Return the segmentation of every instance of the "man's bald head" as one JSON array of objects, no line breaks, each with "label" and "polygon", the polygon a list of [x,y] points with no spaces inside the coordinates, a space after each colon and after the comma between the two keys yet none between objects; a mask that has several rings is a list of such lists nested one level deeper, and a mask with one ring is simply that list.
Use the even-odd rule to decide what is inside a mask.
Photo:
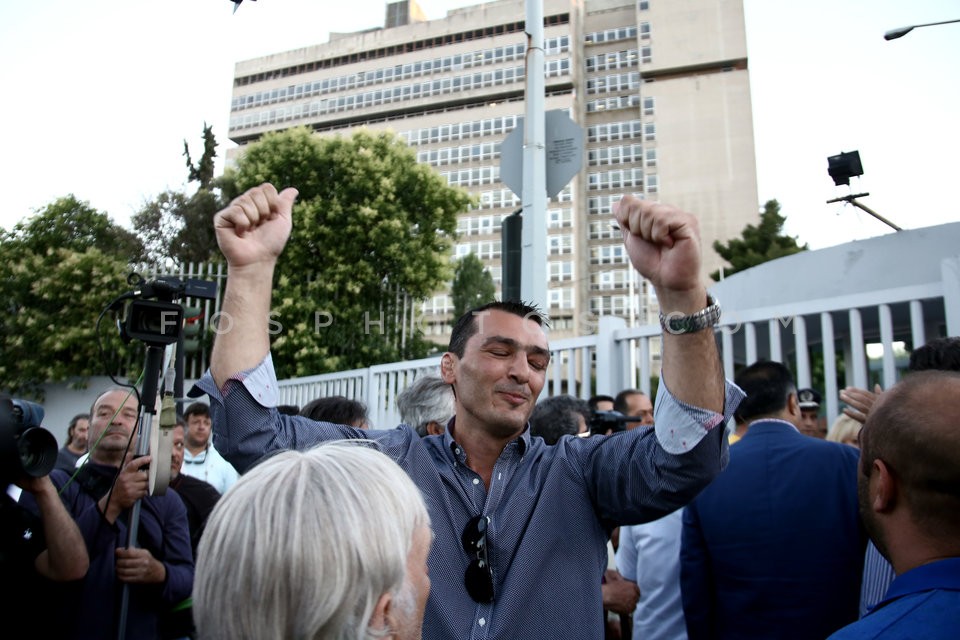
[{"label": "man's bald head", "polygon": [[948,371],[923,371],[909,374],[900,382],[882,395],[872,409],[861,433],[861,473],[868,478],[876,460],[882,460],[892,471],[897,481],[899,494],[906,503],[916,527],[931,537],[960,539],[960,373]]}]

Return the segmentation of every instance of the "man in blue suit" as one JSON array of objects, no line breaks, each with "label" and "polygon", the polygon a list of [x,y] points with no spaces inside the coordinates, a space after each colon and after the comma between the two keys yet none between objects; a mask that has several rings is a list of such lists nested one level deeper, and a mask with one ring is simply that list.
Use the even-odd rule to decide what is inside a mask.
[{"label": "man in blue suit", "polygon": [[689,639],[776,638],[783,640],[823,638],[857,618],[865,537],[857,507],[857,450],[849,446],[807,437],[798,432],[801,412],[791,371],[778,362],[759,362],[741,371],[735,382],[748,395],[736,414],[750,425],[746,434],[732,450],[729,467],[684,510],[681,555],[681,590]]}]

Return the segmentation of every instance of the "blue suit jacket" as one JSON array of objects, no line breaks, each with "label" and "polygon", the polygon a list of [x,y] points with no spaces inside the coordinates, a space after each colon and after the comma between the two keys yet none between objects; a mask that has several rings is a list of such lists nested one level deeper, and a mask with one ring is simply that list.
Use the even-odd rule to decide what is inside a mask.
[{"label": "blue suit jacket", "polygon": [[858,452],[855,448],[802,435],[790,424],[780,421],[759,421],[752,424],[744,437],[730,449],[730,465],[685,509],[681,556],[681,588],[689,638],[738,638],[821,639],[857,618],[865,539],[858,511],[857,496]]}]

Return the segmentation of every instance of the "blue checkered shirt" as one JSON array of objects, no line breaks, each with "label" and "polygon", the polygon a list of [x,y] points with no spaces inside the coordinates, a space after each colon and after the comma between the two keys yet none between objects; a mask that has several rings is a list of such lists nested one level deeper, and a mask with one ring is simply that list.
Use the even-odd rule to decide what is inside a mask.
[{"label": "blue checkered shirt", "polygon": [[[604,629],[600,582],[607,563],[607,541],[613,527],[655,520],[686,504],[723,469],[729,458],[724,426],[744,395],[736,386],[726,383],[725,416],[679,403],[660,381],[655,429],[635,429],[612,436],[564,437],[553,447],[527,431],[506,446],[495,465],[489,493],[479,475],[469,468],[465,454],[453,437],[456,427],[452,420],[445,434],[420,438],[411,426],[369,431],[279,414],[275,409],[278,388],[270,355],[258,367],[240,374],[218,389],[208,371],[191,394],[209,394],[216,447],[241,473],[268,452],[283,449],[306,449],[324,441],[347,438],[372,439],[407,471],[424,494],[435,535],[428,562],[432,584],[423,627],[424,640],[602,638]],[[494,577],[495,600],[480,604],[471,599],[464,586],[464,574],[471,559],[462,547],[461,536],[468,521],[479,513],[489,516],[488,553]]]}]

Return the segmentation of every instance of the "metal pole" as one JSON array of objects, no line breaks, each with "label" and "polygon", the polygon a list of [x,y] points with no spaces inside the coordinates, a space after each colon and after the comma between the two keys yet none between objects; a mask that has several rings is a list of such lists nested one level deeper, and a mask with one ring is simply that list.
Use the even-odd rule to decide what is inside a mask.
[{"label": "metal pole", "polygon": [[525,30],[528,38],[526,52],[526,101],[523,148],[523,186],[522,205],[523,209],[522,250],[521,296],[526,302],[540,305],[544,310],[548,310],[547,290],[547,250],[545,126],[545,83],[543,11],[542,0],[526,0]]},{"label": "metal pole", "polygon": [[[137,458],[150,453],[150,433],[153,417],[156,413],[157,396],[159,388],[160,372],[163,365],[164,346],[149,345],[147,349],[144,377],[140,399],[140,406],[138,426]],[[129,514],[127,548],[136,548],[142,499],[138,499],[131,508]],[[118,640],[125,640],[129,605],[129,583],[123,583],[122,587],[118,626]]]},{"label": "metal pole", "polygon": [[896,231],[901,231],[903,229],[860,202],[856,198],[870,195],[868,193],[858,194],[850,195],[833,199],[827,201],[828,204],[842,201],[847,202],[859,208],[892,228]]}]

